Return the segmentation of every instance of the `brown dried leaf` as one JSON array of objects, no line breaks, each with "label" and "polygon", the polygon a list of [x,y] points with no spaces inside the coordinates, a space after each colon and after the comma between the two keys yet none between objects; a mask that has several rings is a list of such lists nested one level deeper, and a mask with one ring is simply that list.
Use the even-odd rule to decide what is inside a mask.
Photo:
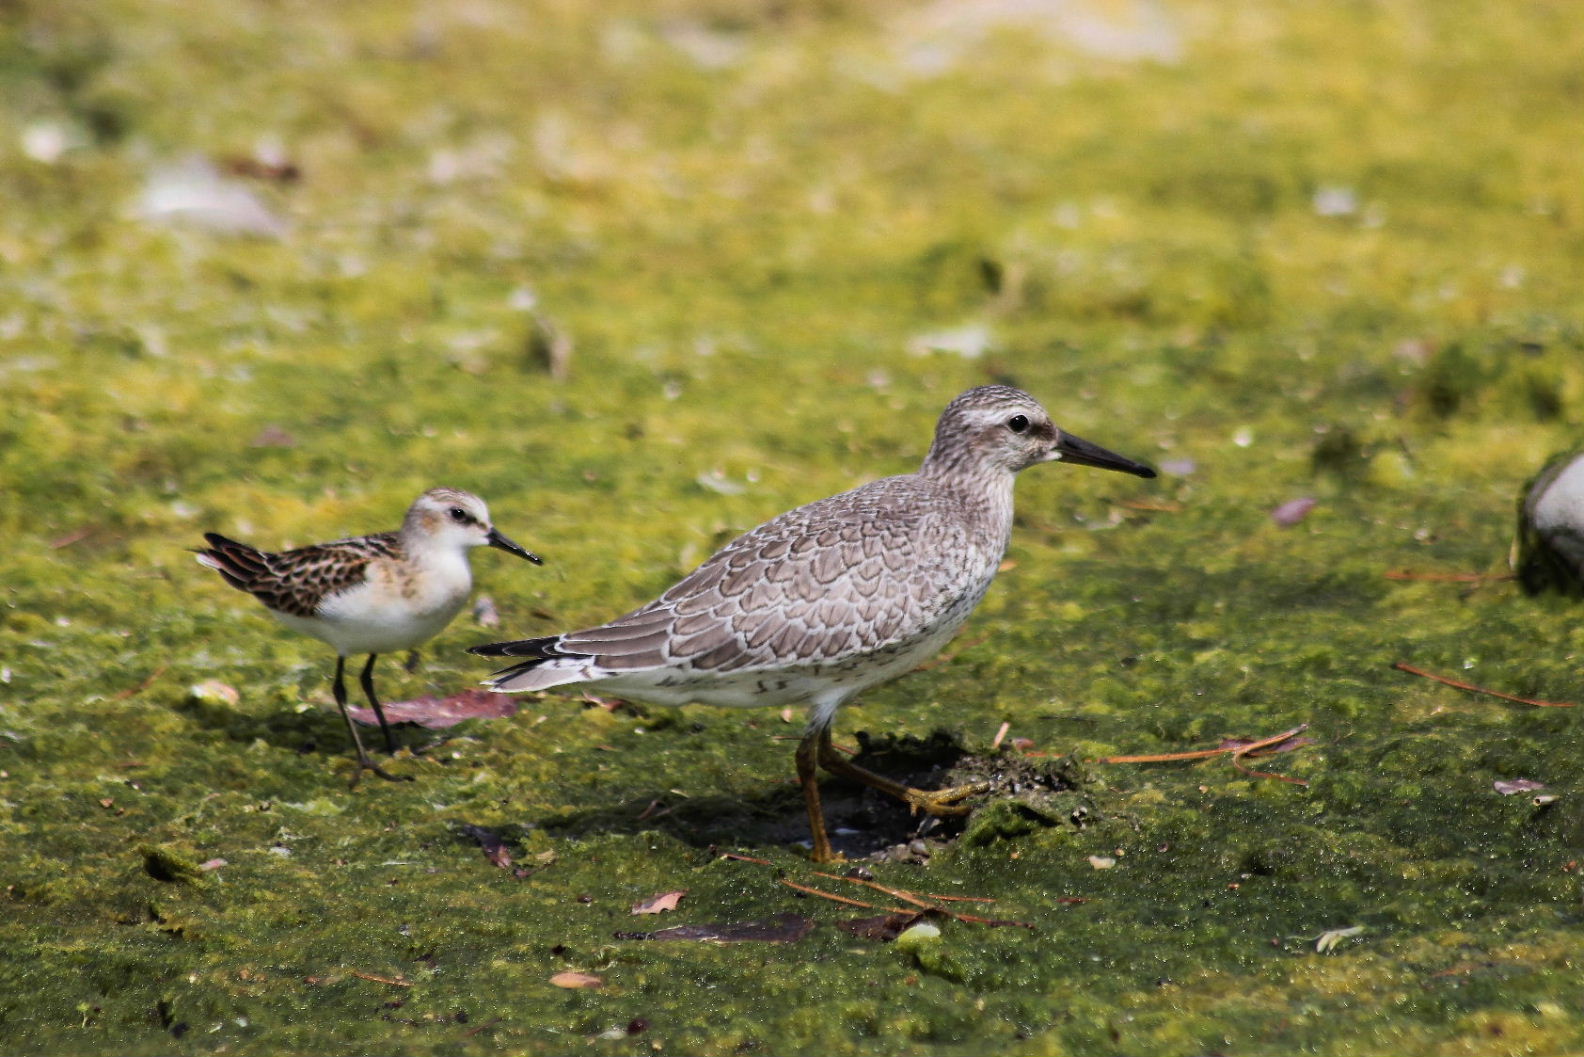
[{"label": "brown dried leaf", "polygon": [[502,838],[486,828],[464,823],[460,828],[463,833],[477,842],[490,862],[496,866],[504,869],[512,867],[512,857]]},{"label": "brown dried leaf", "polygon": [[686,890],[679,890],[656,895],[631,907],[631,913],[637,915],[656,914],[676,909],[681,899],[687,894]]},{"label": "brown dried leaf", "polygon": [[[465,689],[443,699],[430,695],[407,701],[384,703],[383,708],[387,718],[391,723],[412,722],[429,729],[444,729],[470,719],[496,719],[510,717],[518,711],[518,703],[509,695],[474,689]],[[350,706],[346,709],[354,720],[365,726],[376,726],[380,723],[372,709]]]}]

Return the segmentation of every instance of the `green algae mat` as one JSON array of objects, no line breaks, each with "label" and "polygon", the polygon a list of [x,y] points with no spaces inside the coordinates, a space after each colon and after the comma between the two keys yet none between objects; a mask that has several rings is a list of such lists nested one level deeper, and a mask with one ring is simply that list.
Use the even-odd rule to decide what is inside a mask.
[{"label": "green algae mat", "polygon": [[[1580,153],[1584,22],[1571,2],[1377,2],[665,0],[661,3],[14,0],[0,7],[0,1053],[969,1054],[1559,1053],[1584,1051],[1584,710],[1482,696],[1394,668],[1398,664],[1540,702],[1584,702],[1584,609],[1504,580],[1518,493],[1549,456],[1584,440],[1584,157]],[[890,775],[992,774],[1001,782],[964,826],[931,829],[833,780],[826,796],[861,876],[813,868],[792,763],[799,715],[527,695],[508,716],[461,696],[491,670],[467,645],[597,623],[650,598],[735,534],[789,507],[916,466],[947,400],[985,381],[1022,385],[1077,434],[1160,467],[1154,482],[1048,465],[1023,474],[1007,563],[976,616],[936,662],[863,696],[838,719],[836,740]],[[206,529],[276,548],[394,527],[414,495],[440,484],[473,490],[544,568],[477,551],[478,610],[468,610],[406,670],[387,657],[380,682],[388,700],[452,699],[461,723],[400,728],[399,784],[353,777],[323,644],[291,634],[192,560]]]}]

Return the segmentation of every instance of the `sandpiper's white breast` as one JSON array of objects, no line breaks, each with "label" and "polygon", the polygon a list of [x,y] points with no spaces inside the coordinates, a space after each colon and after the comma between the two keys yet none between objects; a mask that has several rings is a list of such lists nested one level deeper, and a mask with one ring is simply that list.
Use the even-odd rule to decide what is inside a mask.
[{"label": "sandpiper's white breast", "polygon": [[363,583],[325,598],[312,619],[276,613],[288,626],[326,641],[344,655],[391,652],[414,648],[443,631],[464,605],[472,587],[471,569],[465,553],[447,548],[414,555],[403,561],[385,559],[370,563]]},{"label": "sandpiper's white breast", "polygon": [[1533,500],[1532,519],[1535,527],[1543,533],[1565,529],[1584,536],[1584,453],[1573,459]]}]

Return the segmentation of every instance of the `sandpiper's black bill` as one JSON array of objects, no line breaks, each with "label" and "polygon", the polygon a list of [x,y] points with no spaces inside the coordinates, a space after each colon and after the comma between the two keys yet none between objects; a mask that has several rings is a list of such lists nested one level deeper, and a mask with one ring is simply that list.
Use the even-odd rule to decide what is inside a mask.
[{"label": "sandpiper's black bill", "polygon": [[527,560],[537,565],[542,565],[543,561],[540,557],[524,548],[507,537],[496,529],[492,528],[487,537],[488,545],[507,552]]},{"label": "sandpiper's black bill", "polygon": [[1063,431],[1053,454],[1054,458],[1070,463],[1128,473],[1144,478],[1153,478],[1157,476],[1155,469],[1144,464],[1117,454],[1098,445]]}]

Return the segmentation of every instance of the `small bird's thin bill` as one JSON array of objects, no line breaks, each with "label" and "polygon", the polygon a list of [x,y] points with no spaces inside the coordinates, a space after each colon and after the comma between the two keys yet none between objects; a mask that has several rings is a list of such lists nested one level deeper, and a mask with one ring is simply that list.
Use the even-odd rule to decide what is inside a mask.
[{"label": "small bird's thin bill", "polygon": [[488,545],[507,552],[527,560],[537,565],[543,565],[543,559],[527,550],[504,535],[498,529],[492,528],[487,537]]}]

